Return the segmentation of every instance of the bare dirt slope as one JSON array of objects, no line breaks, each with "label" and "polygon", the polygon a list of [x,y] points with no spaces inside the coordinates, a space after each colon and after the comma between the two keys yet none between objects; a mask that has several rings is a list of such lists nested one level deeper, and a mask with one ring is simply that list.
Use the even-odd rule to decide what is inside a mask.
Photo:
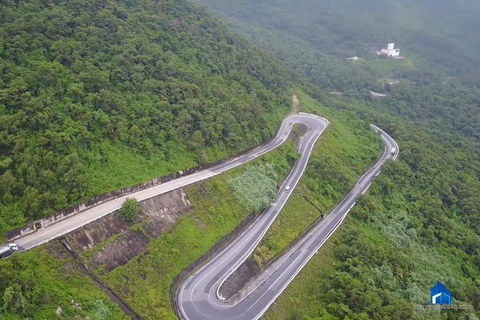
[{"label": "bare dirt slope", "polygon": [[293,109],[293,113],[298,113],[300,110],[300,102],[295,92],[293,92],[292,97]]}]

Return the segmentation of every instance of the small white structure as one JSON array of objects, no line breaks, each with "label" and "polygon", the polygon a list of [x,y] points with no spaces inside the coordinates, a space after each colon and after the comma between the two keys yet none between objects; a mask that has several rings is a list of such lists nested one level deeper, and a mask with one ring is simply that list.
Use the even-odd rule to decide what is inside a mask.
[{"label": "small white structure", "polygon": [[394,43],[388,43],[387,48],[382,48],[381,51],[377,52],[378,55],[384,55],[390,57],[398,57],[400,54],[400,49],[396,48]]},{"label": "small white structure", "polygon": [[354,60],[355,61],[359,59],[358,56],[354,56],[347,59],[350,60]]}]

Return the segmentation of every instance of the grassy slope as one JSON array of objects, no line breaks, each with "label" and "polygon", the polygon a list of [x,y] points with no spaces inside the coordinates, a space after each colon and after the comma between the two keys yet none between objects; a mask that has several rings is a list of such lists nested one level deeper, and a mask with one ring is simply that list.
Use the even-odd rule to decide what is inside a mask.
[{"label": "grassy slope", "polygon": [[[147,157],[136,150],[119,143],[113,144],[106,142],[95,147],[98,149],[86,151],[88,159],[88,166],[85,171],[86,197],[91,197],[111,190],[115,190],[154,178],[198,165],[195,153],[187,149],[184,145],[173,142],[170,142],[165,148],[171,156],[166,160],[163,150],[158,150]],[[286,116],[289,110],[284,108],[273,108],[269,114],[265,116],[265,120],[273,131],[276,132],[282,119]],[[203,148],[207,158],[212,161],[225,158],[232,154],[232,150],[222,146]],[[250,146],[253,146],[254,141],[249,141]]]},{"label": "grassy slope", "polygon": [[[127,265],[118,268],[102,277],[109,284],[123,297],[146,319],[176,319],[171,306],[169,291],[173,278],[184,268],[204,253],[222,237],[234,229],[249,213],[248,209],[235,197],[228,184],[228,179],[240,174],[245,169],[237,168],[224,174],[186,188],[187,193],[192,204],[195,208],[177,221],[173,228],[157,238],[152,240],[145,253],[130,261]],[[284,177],[290,169],[287,159],[288,155],[292,153],[294,146],[289,143],[253,162],[263,161],[274,163],[280,178]]]},{"label": "grassy slope", "polygon": [[[94,196],[102,193],[106,190],[114,190],[144,181],[183,169],[195,166],[196,164],[192,155],[185,150],[174,151],[176,162],[165,162],[163,154],[154,153],[153,155],[147,158],[130,148],[120,144],[112,144],[104,143],[99,148],[99,152],[89,152],[89,166],[85,174],[86,187],[88,196]],[[103,162],[100,155],[105,153],[107,161]]]},{"label": "grassy slope", "polygon": [[412,61],[408,59],[402,60],[389,59],[377,58],[378,59],[367,60],[365,63],[367,66],[377,71],[381,74],[386,75],[394,71],[398,72],[402,70],[414,69],[415,67]]},{"label": "grassy slope", "polygon": [[[56,317],[55,313],[58,307],[62,307],[62,313],[65,318],[72,319],[77,315],[88,316],[92,319],[96,319],[95,314],[99,311],[94,304],[101,299],[111,312],[111,319],[128,319],[115,303],[111,302],[109,297],[88,277],[84,275],[75,267],[75,263],[58,243],[42,246],[21,254],[16,254],[8,259],[0,260],[0,281],[13,291],[12,299],[7,303],[8,295],[2,291],[3,300],[0,309],[0,319],[25,319],[29,318],[40,319],[52,319]],[[82,305],[81,310],[72,305],[71,300]],[[2,308],[7,304],[10,305],[8,314]],[[50,252],[56,251],[55,256]],[[18,311],[12,314],[13,309]],[[59,256],[59,252],[64,254]]]}]

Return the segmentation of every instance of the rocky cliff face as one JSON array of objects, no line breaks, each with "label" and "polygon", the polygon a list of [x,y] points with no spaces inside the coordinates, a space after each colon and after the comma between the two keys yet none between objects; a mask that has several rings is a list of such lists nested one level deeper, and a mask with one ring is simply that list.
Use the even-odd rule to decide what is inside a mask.
[{"label": "rocky cliff face", "polygon": [[118,211],[112,213],[85,226],[67,235],[66,238],[74,250],[85,257],[90,269],[104,273],[124,264],[145,250],[150,241],[150,238],[157,237],[170,227],[178,218],[193,208],[182,188],[140,202],[141,209],[137,217],[138,229],[134,230],[128,229],[132,224],[122,220]]}]

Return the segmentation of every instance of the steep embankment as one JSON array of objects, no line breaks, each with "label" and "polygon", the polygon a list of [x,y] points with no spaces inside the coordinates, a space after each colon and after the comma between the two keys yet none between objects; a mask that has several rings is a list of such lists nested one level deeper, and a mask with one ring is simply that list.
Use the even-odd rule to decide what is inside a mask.
[{"label": "steep embankment", "polygon": [[8,1],[0,7],[0,59],[1,69],[0,94],[0,232],[94,195],[223,157],[251,146],[271,136],[290,107],[288,78],[276,61],[266,61],[261,52],[231,34],[205,11],[185,2],[171,0],[122,2],[108,1]]},{"label": "steep embankment", "polygon": [[140,211],[135,220],[137,227],[131,230],[132,223],[125,222],[121,217],[118,210],[79,229],[72,232],[65,237],[74,251],[87,257],[88,267],[92,270],[96,270],[101,274],[110,271],[119,266],[123,265],[146,249],[151,239],[159,236],[173,225],[177,219],[193,208],[182,188],[153,197],[144,201],[140,202]]}]

